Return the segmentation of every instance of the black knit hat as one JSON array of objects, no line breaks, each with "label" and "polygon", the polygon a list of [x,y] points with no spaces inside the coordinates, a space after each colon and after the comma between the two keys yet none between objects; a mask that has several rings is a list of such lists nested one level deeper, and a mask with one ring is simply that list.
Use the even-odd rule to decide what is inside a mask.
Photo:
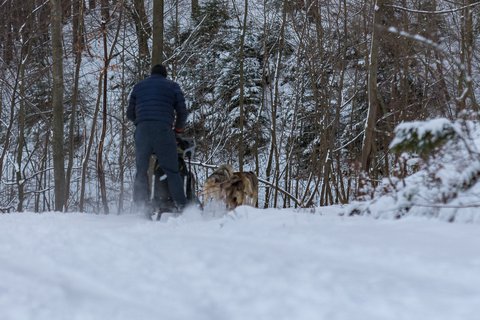
[{"label": "black knit hat", "polygon": [[152,76],[154,74],[159,74],[165,77],[167,77],[167,71],[165,66],[161,64],[157,64],[152,67],[151,72]]}]

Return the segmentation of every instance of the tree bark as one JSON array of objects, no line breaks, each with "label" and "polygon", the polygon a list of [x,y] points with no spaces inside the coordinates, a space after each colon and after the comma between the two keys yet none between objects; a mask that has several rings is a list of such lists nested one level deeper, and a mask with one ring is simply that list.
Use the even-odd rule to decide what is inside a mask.
[{"label": "tree bark", "polygon": [[[271,138],[269,156],[268,156],[266,172],[267,179],[271,179],[274,162],[275,160],[275,167],[277,170],[274,169],[272,185],[275,185],[277,188],[274,188],[274,207],[276,207],[278,185],[278,159],[277,132],[277,124],[276,120],[277,114],[277,109],[279,102],[279,84],[284,42],[286,19],[287,1],[285,0],[283,4],[282,15],[282,20],[279,43],[279,50],[277,54],[276,67],[275,66],[274,93],[273,98],[271,102],[270,127]],[[266,209],[269,205],[272,190],[267,186],[265,193],[265,202],[264,206]]]},{"label": "tree bark", "polygon": [[106,23],[110,20],[110,19],[109,0],[101,0],[101,13],[103,21]]},{"label": "tree bark", "polygon": [[239,171],[243,173],[244,159],[244,123],[245,119],[244,110],[244,91],[245,87],[244,70],[244,58],[245,60],[244,49],[245,36],[247,29],[248,1],[248,0],[244,0],[244,13],[242,31],[240,41],[240,49],[239,64],[240,62],[239,71],[240,75],[239,84],[240,89],[239,106],[240,115],[239,116],[239,128],[240,134],[238,146],[239,166]]},{"label": "tree bark", "polygon": [[164,41],[163,35],[164,31],[164,21],[163,17],[164,11],[164,0],[153,0],[153,33],[152,56],[152,66],[163,63]]},{"label": "tree bark", "polygon": [[81,184],[80,189],[80,193],[79,208],[80,212],[83,212],[85,208],[85,192],[87,175],[88,165],[90,155],[94,140],[97,122],[98,115],[100,108],[100,104],[102,88],[103,80],[103,73],[101,73],[98,82],[98,93],[95,106],[89,138],[87,143],[84,157],[82,161]]},{"label": "tree bark", "polygon": [[73,6],[72,11],[73,9],[72,26],[72,36],[73,41],[72,42],[73,52],[77,53],[78,51],[83,50],[84,43],[83,32],[83,20],[84,4],[84,0],[80,1],[73,1]]},{"label": "tree bark", "polygon": [[52,65],[53,81],[52,95],[53,115],[53,119],[52,123],[53,131],[52,145],[53,155],[54,177],[55,184],[54,188],[55,194],[55,202],[54,211],[63,211],[65,195],[65,179],[64,156],[64,149],[63,151],[64,141],[63,112],[63,92],[64,88],[63,77],[63,59],[62,36],[62,9],[60,4],[60,0],[51,0],[52,45],[53,67]]},{"label": "tree bark", "polygon": [[191,0],[191,17],[194,18],[198,17],[200,9],[199,2],[199,0]]},{"label": "tree bark", "polygon": [[378,94],[377,81],[378,58],[379,48],[379,40],[378,27],[381,23],[382,12],[384,9],[384,0],[377,0],[375,4],[372,30],[369,62],[368,71],[368,83],[367,87],[368,95],[368,113],[365,126],[364,139],[363,139],[361,160],[362,170],[366,172],[370,169],[370,165],[372,156],[372,152],[375,138],[374,136],[376,121],[380,103]]},{"label": "tree bark", "polygon": [[78,21],[77,27],[73,29],[74,33],[74,38],[78,42],[74,44],[75,54],[75,67],[74,84],[72,96],[72,105],[69,128],[69,146],[66,177],[65,205],[66,211],[68,208],[68,203],[70,192],[70,186],[73,167],[73,159],[75,151],[74,147],[75,133],[74,129],[76,125],[76,117],[78,101],[79,87],[80,69],[82,61],[83,43],[82,31],[83,27],[83,1],[79,1],[78,8],[74,11]]},{"label": "tree bark", "polygon": [[[126,168],[125,163],[125,154],[127,135],[127,128],[126,109],[128,93],[126,90],[127,86],[126,81],[125,66],[122,67],[121,82],[121,115],[120,122],[121,132],[120,143],[119,160],[118,158],[119,166],[119,180],[120,186],[118,204],[118,210],[117,214],[121,214],[123,211],[125,192],[125,172]],[[122,62],[125,57],[125,52],[126,26],[124,23],[123,36],[123,42],[121,56]]]},{"label": "tree bark", "polygon": [[96,7],[96,0],[88,0],[89,8],[89,10],[95,9]]},{"label": "tree bark", "polygon": [[16,169],[16,179],[18,195],[17,209],[18,213],[23,211],[23,206],[25,195],[24,189],[25,187],[25,180],[24,171],[25,165],[23,162],[23,151],[25,144],[25,120],[26,116],[25,105],[25,63],[27,59],[29,48],[28,50],[28,43],[26,48],[22,48],[22,51],[26,51],[25,54],[22,54],[22,58],[20,66],[20,80],[19,93],[20,99],[19,103],[18,120],[18,129],[17,152],[16,160],[17,164]]},{"label": "tree bark", "polygon": [[148,62],[150,55],[148,44],[148,40],[151,36],[152,30],[145,12],[144,0],[133,0],[133,10],[130,9],[130,13],[133,19],[135,26],[136,31],[139,50],[140,69],[143,73],[148,67]]},{"label": "tree bark", "polygon": [[[62,12],[62,21],[67,21],[67,19],[71,18],[72,14],[72,0],[61,0]],[[82,1],[77,1],[80,2]],[[73,2],[75,2],[74,0]]]},{"label": "tree bark", "polygon": [[108,20],[102,22],[103,40],[104,58],[103,81],[102,125],[102,128],[97,153],[97,172],[99,183],[104,215],[109,213],[108,201],[106,191],[106,183],[105,172],[103,162],[103,154],[105,141],[107,130],[107,119],[108,115],[107,111],[108,107],[108,71],[115,47],[116,46],[121,26],[123,14],[123,10],[121,10],[118,20],[118,24],[115,36],[111,44],[110,53],[108,52],[107,29]]}]

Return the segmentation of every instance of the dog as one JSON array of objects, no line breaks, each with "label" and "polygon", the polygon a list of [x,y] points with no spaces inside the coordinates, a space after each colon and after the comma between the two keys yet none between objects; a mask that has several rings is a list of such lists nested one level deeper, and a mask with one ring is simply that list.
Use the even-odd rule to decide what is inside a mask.
[{"label": "dog", "polygon": [[258,179],[254,172],[248,171],[250,172],[234,172],[230,180],[222,184],[222,189],[224,190],[225,198],[225,202],[228,210],[232,210],[241,205],[249,205],[255,207],[258,199]]},{"label": "dog", "polygon": [[233,175],[233,170],[231,166],[227,164],[225,164],[218,167],[207,179],[204,186],[202,193],[204,199],[204,203],[214,200],[215,201],[219,201],[224,199],[224,195],[223,184],[229,181]]},{"label": "dog", "polygon": [[221,166],[208,177],[205,183],[203,190],[204,205],[210,201],[214,201],[223,202],[228,210],[232,210],[241,205],[245,205],[256,206],[258,198],[258,179],[254,172],[234,172],[231,166],[227,164]]}]

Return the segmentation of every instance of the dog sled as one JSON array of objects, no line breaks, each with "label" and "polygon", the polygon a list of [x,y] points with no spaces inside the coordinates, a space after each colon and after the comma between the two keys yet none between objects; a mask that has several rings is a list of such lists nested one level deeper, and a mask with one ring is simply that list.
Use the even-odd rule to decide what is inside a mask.
[{"label": "dog sled", "polygon": [[[196,181],[191,166],[191,160],[194,154],[196,145],[193,138],[181,137],[177,137],[177,151],[179,168],[179,172],[183,182],[184,190],[187,200],[187,205],[200,205],[200,201],[196,195]],[[160,167],[156,160],[153,178],[151,202],[153,207],[152,218],[154,220],[159,220],[161,215],[164,213],[178,214],[178,211],[173,200],[170,195],[168,187],[167,176]]]},{"label": "dog sled", "polygon": [[[235,172],[230,165],[225,164],[220,166],[210,174],[206,180],[201,192],[202,200],[201,202],[196,193],[197,187],[196,180],[192,170],[192,159],[194,155],[196,145],[193,138],[177,138],[177,150],[180,176],[182,177],[185,193],[187,200],[187,206],[196,205],[200,210],[215,211],[221,211],[223,214],[241,205],[257,206],[258,197],[258,179],[254,172]],[[167,213],[174,216],[178,215],[178,211],[173,200],[170,195],[168,188],[167,176],[156,162],[153,179],[151,201],[153,210],[151,216],[152,220],[160,220],[161,216]]]}]

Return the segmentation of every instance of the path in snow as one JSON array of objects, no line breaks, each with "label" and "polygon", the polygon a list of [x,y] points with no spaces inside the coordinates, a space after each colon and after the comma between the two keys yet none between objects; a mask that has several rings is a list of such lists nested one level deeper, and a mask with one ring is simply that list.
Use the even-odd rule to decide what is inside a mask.
[{"label": "path in snow", "polygon": [[223,218],[205,221],[192,209],[183,217],[164,222],[149,222],[136,215],[48,214],[0,214],[0,320],[111,319],[142,319],[243,320],[247,319],[378,320],[398,319],[413,320],[467,320],[480,319],[480,232],[478,225],[452,224],[422,219],[407,219],[398,221],[374,220],[367,217],[343,218],[327,212],[337,210],[333,208],[317,209],[317,215],[289,210],[262,210],[243,207]]}]

